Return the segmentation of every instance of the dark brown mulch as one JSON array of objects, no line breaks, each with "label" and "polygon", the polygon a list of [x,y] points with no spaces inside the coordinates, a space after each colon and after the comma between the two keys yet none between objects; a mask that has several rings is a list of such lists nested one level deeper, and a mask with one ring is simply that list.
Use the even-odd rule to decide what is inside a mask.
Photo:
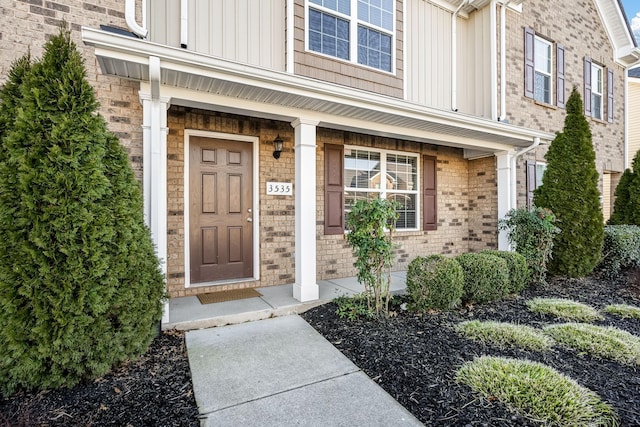
[{"label": "dark brown mulch", "polygon": [[[622,279],[611,281],[589,278],[580,280],[555,279],[544,289],[528,289],[519,296],[481,306],[469,307],[446,313],[415,315],[402,310],[396,305],[397,316],[384,320],[366,320],[350,321],[339,319],[335,313],[336,306],[332,303],[311,310],[303,315],[309,323],[420,420],[427,425],[448,426],[523,426],[539,425],[509,410],[498,402],[476,396],[468,387],[455,383],[455,373],[462,363],[481,355],[492,355],[527,359],[541,362],[571,377],[597,393],[616,408],[622,426],[640,426],[640,367],[627,366],[555,347],[550,351],[543,353],[512,349],[500,349],[490,345],[482,345],[461,337],[452,328],[461,321],[475,319],[520,323],[537,327],[562,321],[548,316],[531,313],[526,308],[525,301],[537,296],[569,298],[586,303],[600,309],[611,303],[624,303],[640,306],[640,295],[637,287]],[[640,320],[624,320],[605,314],[605,320],[595,324],[616,326],[640,337]]]},{"label": "dark brown mulch", "polygon": [[139,359],[128,363],[109,374],[92,382],[80,384],[72,388],[32,393],[19,393],[0,402],[0,426],[136,426],[200,426],[192,385],[183,332],[167,331],[156,338],[146,353]]}]

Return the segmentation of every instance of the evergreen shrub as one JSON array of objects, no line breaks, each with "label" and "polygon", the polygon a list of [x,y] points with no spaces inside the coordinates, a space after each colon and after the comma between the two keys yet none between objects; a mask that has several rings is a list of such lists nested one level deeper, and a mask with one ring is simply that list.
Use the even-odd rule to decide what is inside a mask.
[{"label": "evergreen shrub", "polygon": [[542,185],[534,191],[534,206],[550,209],[557,217],[561,231],[554,238],[553,258],[549,261],[549,269],[552,273],[572,277],[582,277],[591,273],[600,259],[604,235],[603,215],[600,203],[600,192],[598,186],[599,175],[595,163],[596,158],[589,124],[583,114],[583,106],[580,94],[574,87],[566,105],[566,114],[563,131],[556,134],[545,157],[547,166],[543,176]]},{"label": "evergreen shrub", "polygon": [[504,259],[496,256],[483,253],[467,253],[456,256],[456,259],[464,271],[464,286],[462,300],[466,303],[484,303],[499,299],[506,295],[509,289],[509,271],[507,263]]},{"label": "evergreen shrub", "polygon": [[636,225],[640,226],[640,149],[635,155],[633,160],[631,169],[626,169],[621,178],[615,190],[615,200],[612,214],[608,222],[611,225]]},{"label": "evergreen shrub", "polygon": [[480,252],[492,255],[497,256],[503,259],[507,262],[509,273],[509,293],[518,293],[525,289],[529,279],[529,273],[526,258],[522,255],[516,252],[492,250],[487,250]]},{"label": "evergreen shrub", "polygon": [[102,376],[113,366],[142,354],[155,336],[162,313],[164,281],[149,232],[144,222],[141,188],[133,173],[126,153],[115,136],[107,130],[105,121],[97,112],[98,105],[92,88],[87,81],[83,62],[68,30],[63,27],[58,35],[53,36],[45,45],[43,57],[26,71],[14,95],[7,94],[7,85],[1,92],[15,101],[12,105],[3,98],[0,109],[13,109],[15,115],[1,135],[4,155],[0,164],[0,326],[0,391],[7,396],[17,389],[41,389],[73,386],[82,380]]},{"label": "evergreen shrub", "polygon": [[409,264],[406,281],[408,294],[411,300],[408,308],[417,312],[423,312],[433,309],[443,310],[451,308],[459,303],[463,293],[464,279],[464,273],[461,266],[455,259],[447,258],[441,255],[436,254],[424,257],[417,257]]},{"label": "evergreen shrub", "polygon": [[636,268],[640,267],[640,226],[634,225],[609,225],[605,227],[604,243],[601,262],[598,267],[604,276],[611,278],[617,275],[623,270],[630,268]]}]

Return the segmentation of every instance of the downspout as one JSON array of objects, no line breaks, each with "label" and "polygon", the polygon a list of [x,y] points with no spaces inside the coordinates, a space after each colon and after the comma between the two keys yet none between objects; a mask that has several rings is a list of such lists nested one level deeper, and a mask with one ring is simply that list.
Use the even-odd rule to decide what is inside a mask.
[{"label": "downspout", "polygon": [[628,126],[629,119],[628,100],[628,69],[625,69],[624,72],[624,162],[623,169],[630,168],[629,162],[628,131],[629,133]]},{"label": "downspout", "polygon": [[186,49],[188,45],[188,0],[181,0],[180,5],[180,44],[181,48]]},{"label": "downspout", "polygon": [[[135,17],[135,13],[136,5],[135,0],[126,0],[125,9],[125,16],[126,22],[131,31],[142,38],[146,38],[148,32],[146,28],[137,24]],[[146,11],[144,4],[147,0],[143,0],[143,15]],[[147,22],[146,21],[143,17],[143,22]]]},{"label": "downspout", "polygon": [[496,10],[497,0],[491,0],[490,7],[490,60],[491,64],[490,89],[491,94],[490,99],[491,119],[495,121],[498,119],[497,108],[497,99],[498,95],[497,86],[497,30],[496,26],[497,16]]},{"label": "downspout", "polygon": [[471,1],[469,0],[463,0],[452,15],[451,28],[451,74],[452,78],[451,85],[451,111],[457,111],[457,41],[457,17],[461,9]]},{"label": "downspout", "polygon": [[500,98],[500,114],[498,118],[499,121],[504,121],[506,116],[506,9],[511,0],[507,0],[501,5],[500,26]]}]

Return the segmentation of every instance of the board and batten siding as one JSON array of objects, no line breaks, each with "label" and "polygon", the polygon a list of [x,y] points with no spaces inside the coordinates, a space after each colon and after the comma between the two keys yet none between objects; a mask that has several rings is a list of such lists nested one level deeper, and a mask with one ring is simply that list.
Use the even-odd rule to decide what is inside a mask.
[{"label": "board and batten siding", "polygon": [[451,26],[452,12],[424,0],[406,0],[406,28],[408,36],[405,42],[406,50],[406,74],[406,100],[435,108],[446,109],[451,109],[451,81],[452,77],[451,58]]},{"label": "board and batten siding", "polygon": [[490,6],[470,13],[468,19],[457,18],[457,55],[458,59],[457,70],[457,97],[458,111],[469,114],[487,118],[491,118],[491,76],[490,47],[491,40],[490,33]]},{"label": "board and batten siding", "polygon": [[628,105],[629,109],[628,120],[628,161],[626,167],[631,168],[633,159],[640,148],[640,78],[628,78]]},{"label": "board and batten siding", "polygon": [[[281,71],[285,71],[285,58],[286,0],[190,0],[188,4],[187,23],[187,50],[223,58],[233,61]],[[176,0],[147,0],[149,37],[150,41],[180,48],[180,2]]]}]

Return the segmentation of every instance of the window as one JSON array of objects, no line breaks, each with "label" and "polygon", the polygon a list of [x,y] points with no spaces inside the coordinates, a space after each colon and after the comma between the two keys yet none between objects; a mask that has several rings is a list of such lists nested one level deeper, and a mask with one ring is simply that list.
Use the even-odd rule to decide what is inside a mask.
[{"label": "window", "polygon": [[605,120],[604,116],[605,112],[605,92],[606,94],[606,120],[613,123],[614,107],[614,96],[613,94],[614,80],[613,70],[607,69],[603,66],[594,62],[589,57],[584,57],[584,105],[585,115],[600,120]]},{"label": "window", "polygon": [[350,206],[358,200],[363,200],[377,198],[384,198],[398,202],[400,206],[398,210],[399,218],[396,223],[396,229],[418,229],[418,156],[412,154],[396,153],[384,151],[376,151],[357,148],[345,148],[344,153],[344,206],[345,216],[348,215]]},{"label": "window", "polygon": [[526,166],[526,177],[527,199],[527,207],[533,207],[533,197],[535,189],[541,186],[544,173],[547,165],[543,162],[527,161]]},{"label": "window", "polygon": [[602,110],[603,104],[602,100],[603,80],[603,71],[602,67],[592,62],[591,69],[591,95],[592,117],[598,119],[602,120]]},{"label": "window", "polygon": [[552,47],[551,43],[536,36],[535,39],[535,46],[534,50],[535,54],[535,70],[534,93],[534,99],[540,102],[551,104],[552,82]]},{"label": "window", "polygon": [[394,0],[308,0],[308,49],[312,51],[385,71],[392,72],[394,21],[395,23]]},{"label": "window", "polygon": [[[553,66],[554,60],[554,43],[544,38],[540,37],[530,28],[525,28],[525,96],[534,99],[539,102],[547,104],[555,104],[560,107],[565,107],[565,50],[563,46],[559,44],[555,44],[555,70]],[[554,76],[555,80],[556,96],[554,101]]]}]

